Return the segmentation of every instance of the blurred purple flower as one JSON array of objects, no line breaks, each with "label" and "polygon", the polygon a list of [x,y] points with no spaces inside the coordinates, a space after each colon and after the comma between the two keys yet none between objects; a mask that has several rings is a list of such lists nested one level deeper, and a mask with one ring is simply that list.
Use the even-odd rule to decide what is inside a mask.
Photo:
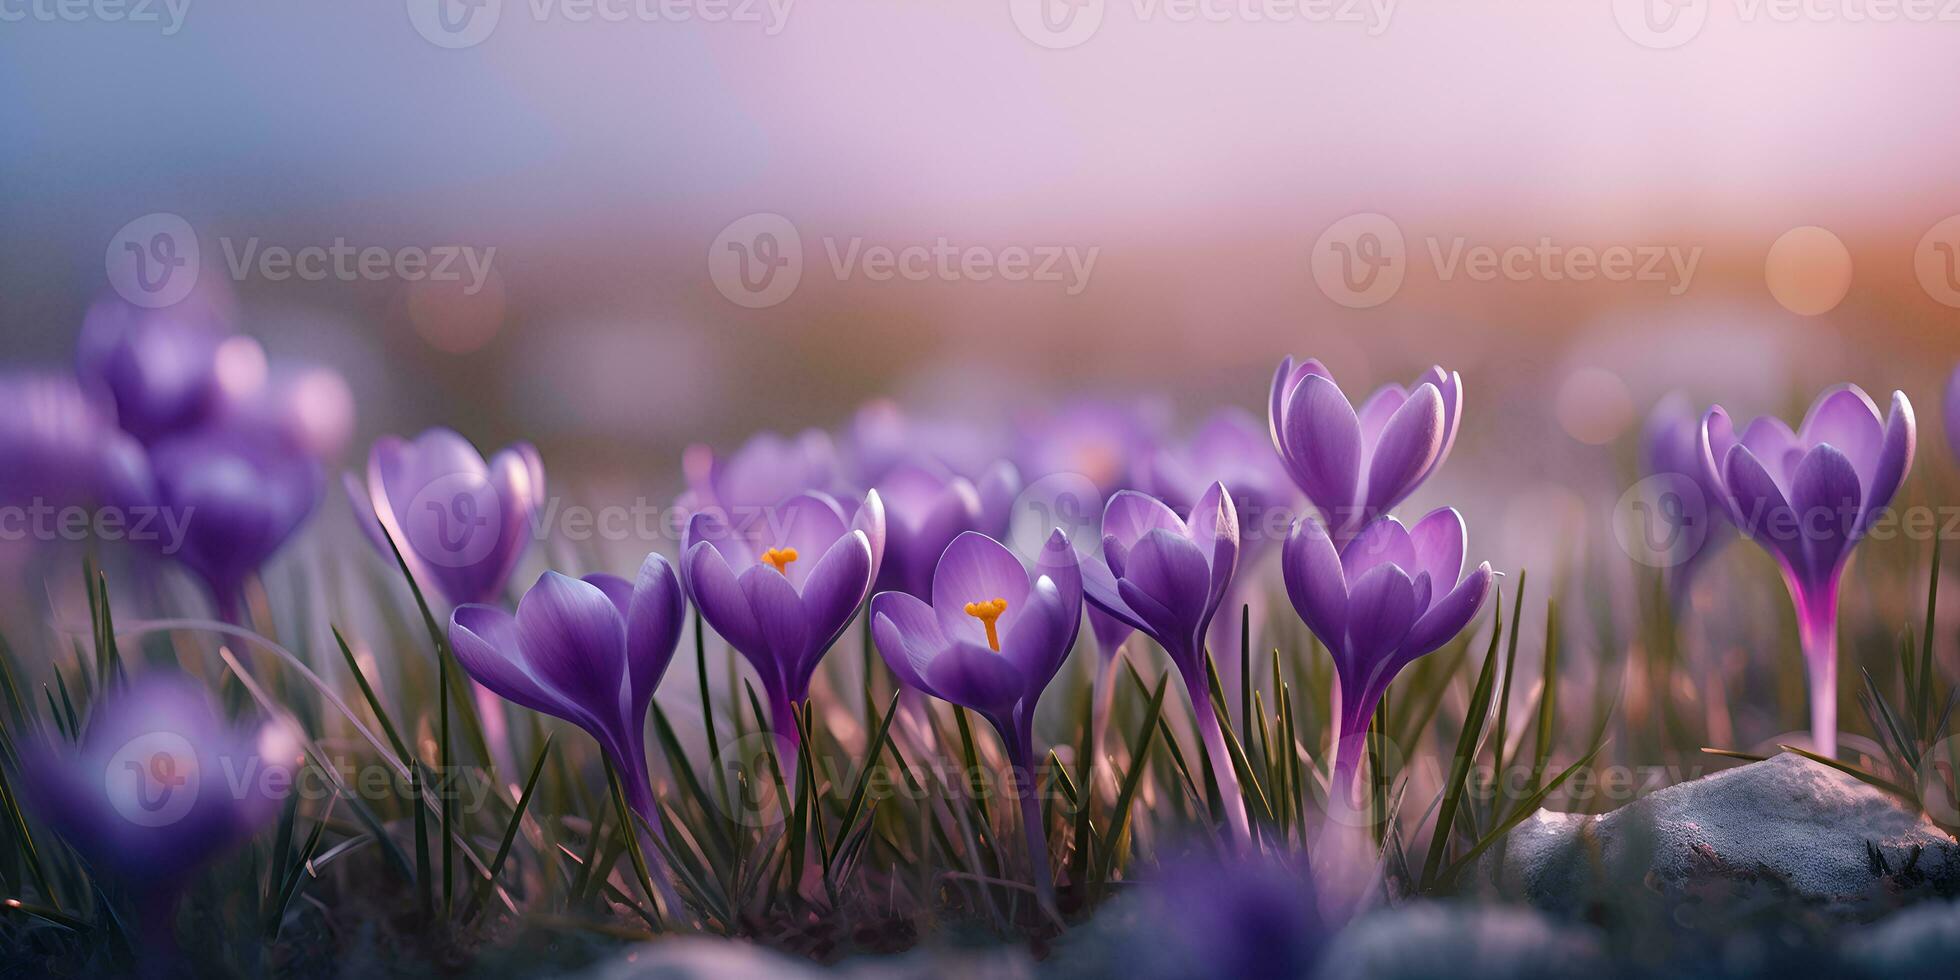
[{"label": "blurred purple flower", "polygon": [[1167,865],[1161,877],[1144,885],[1145,906],[1129,949],[1137,975],[1143,978],[1176,978],[1204,976],[1282,980],[1312,976],[1331,931],[1323,917],[1313,869],[1299,861],[1262,856],[1221,860],[1186,859]]},{"label": "blurred purple flower", "polygon": [[978,712],[997,728],[1016,775],[1035,884],[1044,905],[1053,906],[1053,887],[1039,797],[1034,791],[1033,716],[1040,696],[1073,647],[1082,619],[1083,585],[1077,557],[1065,534],[1052,532],[1031,571],[1000,542],[971,530],[958,536],[940,558],[933,579],[931,604],[905,592],[883,591],[871,601],[872,630],[885,661],[905,685]]},{"label": "blurred purple flower", "polygon": [[685,596],[672,565],[658,554],[648,554],[634,582],[606,573],[575,579],[547,570],[520,599],[515,616],[496,606],[473,603],[459,605],[450,616],[449,636],[457,661],[473,680],[513,703],[574,723],[592,735],[617,770],[626,801],[657,834],[662,828],[648,771],[644,727],[653,696],[678,644],[685,617]]},{"label": "blurred purple flower", "polygon": [[885,544],[885,517],[879,493],[872,491],[848,523],[839,504],[825,493],[796,494],[752,520],[732,522],[718,512],[697,512],[689,521],[682,543],[682,577],[704,621],[756,668],[764,687],[783,765],[793,765],[797,735],[792,706],[806,700],[814,670],[870,594]]},{"label": "blurred purple flower", "polygon": [[864,403],[854,415],[849,426],[848,443],[854,481],[861,486],[876,486],[896,465],[930,459],[958,475],[979,482],[1004,455],[1006,448],[995,427],[954,419],[928,419],[908,414],[889,399],[877,399]]},{"label": "blurred purple flower", "polygon": [[1031,481],[1055,474],[1070,474],[1084,477],[1103,497],[1132,486],[1133,467],[1155,443],[1159,427],[1140,410],[1098,400],[1082,399],[1063,406],[1060,410],[1022,427],[1016,461],[1024,478]]},{"label": "blurred purple flower", "polygon": [[1356,411],[1323,365],[1312,359],[1297,364],[1289,357],[1281,362],[1272,383],[1269,416],[1270,438],[1290,476],[1323,515],[1335,542],[1343,542],[1412,493],[1448,456],[1461,420],[1461,382],[1457,374],[1432,366],[1410,389],[1394,383],[1380,387]]},{"label": "blurred purple flower", "polygon": [[1889,505],[1910,467],[1917,442],[1913,408],[1903,392],[1894,392],[1889,413],[1882,423],[1877,407],[1862,389],[1845,383],[1820,394],[1795,433],[1779,419],[1766,416],[1753,420],[1738,439],[1728,413],[1718,405],[1708,411],[1699,430],[1699,446],[1705,473],[1741,534],[1759,543],[1778,562],[1795,605],[1802,645],[1809,670],[1813,741],[1822,755],[1834,755],[1836,744],[1836,629],[1839,580],[1858,540]]},{"label": "blurred purple flower", "polygon": [[206,308],[192,304],[158,310],[143,309],[116,298],[96,301],[86,313],[77,348],[77,373],[87,387],[101,392],[113,404],[118,425],[146,444],[200,425],[212,415],[222,399],[220,352],[229,332]]},{"label": "blurred purple flower", "polygon": [[1233,500],[1222,484],[1214,484],[1197,500],[1188,523],[1159,500],[1135,491],[1120,491],[1110,498],[1102,519],[1102,555],[1083,562],[1084,591],[1092,605],[1153,639],[1165,649],[1183,680],[1197,726],[1206,743],[1236,837],[1248,840],[1242,799],[1209,694],[1204,637],[1236,570],[1241,539]]},{"label": "blurred purple flower", "polygon": [[1335,750],[1330,797],[1352,808],[1364,736],[1382,695],[1402,668],[1457,636],[1476,615],[1491,587],[1492,573],[1488,562],[1463,575],[1466,533],[1462,518],[1453,508],[1436,509],[1408,529],[1392,517],[1377,519],[1338,550],[1321,522],[1307,515],[1298,520],[1283,549],[1282,564],[1286,592],[1300,617],[1332,654],[1338,683],[1331,715],[1336,723]]},{"label": "blurred purple flower", "polygon": [[1649,523],[1638,530],[1649,537],[1644,543],[1665,569],[1670,600],[1677,609],[1685,602],[1696,570],[1728,540],[1733,527],[1728,523],[1720,486],[1712,481],[1701,461],[1699,445],[1700,417],[1683,394],[1674,391],[1657,403],[1643,429],[1640,447],[1640,463],[1643,481],[1653,481],[1656,499],[1636,501],[1635,506],[1650,508]]},{"label": "blurred purple flower", "polygon": [[119,506],[140,502],[148,495],[148,466],[142,446],[115,426],[106,413],[69,377],[23,374],[0,376],[0,403],[7,407],[0,415],[0,504],[25,507],[39,501],[54,507],[91,504]]},{"label": "blurred purple flower", "polygon": [[154,498],[148,503],[182,519],[182,540],[166,540],[164,550],[198,575],[210,591],[220,618],[237,623],[243,585],[298,529],[319,502],[324,475],[318,462],[284,441],[264,433],[200,430],[164,439],[151,448],[149,457],[154,479]]},{"label": "blurred purple flower", "polygon": [[143,938],[168,944],[172,907],[196,871],[246,841],[276,815],[302,757],[298,742],[277,723],[255,729],[235,728],[223,722],[204,687],[174,671],[152,670],[136,675],[127,686],[108,690],[93,706],[79,744],[24,753],[27,801],[46,823],[61,834],[97,872],[127,884],[147,929],[159,930]]},{"label": "blurred purple flower", "polygon": [[933,572],[945,548],[962,532],[975,530],[994,538],[1006,534],[1012,503],[1022,484],[1012,464],[1001,460],[976,483],[930,461],[906,461],[891,467],[875,484],[885,510],[886,540],[876,587],[879,591],[896,590],[923,598],[930,595]]},{"label": "blurred purple flower", "polygon": [[690,514],[717,508],[734,519],[747,517],[804,492],[841,493],[842,468],[830,436],[813,428],[789,439],[771,431],[757,434],[732,453],[719,458],[708,446],[692,445],[684,453],[683,468],[688,488],[681,504]]},{"label": "blurred purple flower", "polygon": [[453,605],[491,601],[501,594],[530,541],[531,523],[544,498],[544,471],[538,452],[528,443],[516,443],[498,452],[487,462],[467,440],[452,430],[434,427],[410,441],[392,435],[378,439],[370,450],[365,489],[350,474],[342,478],[358,521],[385,560],[393,561],[384,526],[419,583],[432,586]]},{"label": "blurred purple flower", "polygon": [[1956,458],[1960,458],[1960,366],[1956,366],[1945,387],[1943,401],[1943,419],[1945,435],[1950,449]]}]

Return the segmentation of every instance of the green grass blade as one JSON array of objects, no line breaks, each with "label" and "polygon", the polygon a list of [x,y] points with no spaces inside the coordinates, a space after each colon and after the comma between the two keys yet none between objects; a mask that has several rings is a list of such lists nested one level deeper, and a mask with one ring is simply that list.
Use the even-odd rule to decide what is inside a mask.
[{"label": "green grass blade", "polygon": [[1098,862],[1106,880],[1115,863],[1117,846],[1126,836],[1131,814],[1131,806],[1147,765],[1148,753],[1161,717],[1164,699],[1171,673],[1166,670],[1160,677],[1145,713],[1144,719],[1133,742],[1130,767],[1121,785],[1109,827],[1103,838],[1103,849]]},{"label": "green grass blade", "polygon": [[1499,643],[1504,631],[1500,585],[1493,613],[1493,629],[1484,663],[1475,686],[1456,746],[1420,881],[1420,890],[1427,891],[1441,868],[1465,793],[1475,750],[1493,697]]},{"label": "green grass blade", "polygon": [[374,690],[360,668],[348,644],[338,628],[334,627],[331,631],[350,673],[354,678],[363,696],[392,747],[405,767],[411,763],[412,756],[389,715],[380,703]]},{"label": "green grass blade", "polygon": [[464,912],[464,921],[468,921],[487,901],[489,894],[510,854],[550,754],[553,736],[547,736],[515,806],[486,875],[476,889]]}]

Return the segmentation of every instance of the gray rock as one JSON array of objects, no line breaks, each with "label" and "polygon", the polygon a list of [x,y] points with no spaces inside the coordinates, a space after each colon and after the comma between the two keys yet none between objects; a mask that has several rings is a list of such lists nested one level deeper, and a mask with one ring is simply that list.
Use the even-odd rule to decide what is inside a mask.
[{"label": "gray rock", "polygon": [[584,980],[714,980],[727,977],[741,977],[756,980],[814,980],[827,976],[815,967],[745,941],[702,936],[651,941],[641,944],[581,975]]},{"label": "gray rock", "polygon": [[1562,978],[1611,975],[1597,933],[1590,928],[1561,925],[1530,909],[1506,906],[1476,906],[1459,903],[1419,902],[1397,908],[1380,910],[1358,919],[1337,937],[1322,960],[1316,980],[1423,978],[1449,977],[1455,980]]},{"label": "gray rock", "polygon": [[1960,964],[1960,902],[1929,902],[1903,911],[1847,940],[1842,953],[1846,965],[1860,975],[1887,980],[1910,980],[1921,977],[1951,980]]},{"label": "gray rock", "polygon": [[1593,816],[1540,811],[1515,828],[1504,843],[1480,860],[1484,880],[1545,907],[1571,907],[1604,890],[1651,883],[1666,887],[1714,867],[1773,874],[1802,896],[1831,905],[1868,892],[1877,881],[1867,844],[1876,847],[1892,868],[1901,868],[1920,847],[1915,869],[1934,879],[1960,877],[1960,846],[1930,821],[1893,798],[1848,775],[1797,755],[1785,754],[1663,789],[1608,814]]}]

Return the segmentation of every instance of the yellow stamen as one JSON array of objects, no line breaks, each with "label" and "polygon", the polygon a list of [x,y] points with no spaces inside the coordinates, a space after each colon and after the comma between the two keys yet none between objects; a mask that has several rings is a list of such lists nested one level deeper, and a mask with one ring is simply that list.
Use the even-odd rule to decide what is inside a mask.
[{"label": "yellow stamen", "polygon": [[1004,613],[1008,604],[1004,598],[995,598],[989,601],[967,603],[963,608],[966,614],[980,620],[984,625],[989,646],[993,651],[998,652],[1000,648],[997,630],[997,621]]},{"label": "yellow stamen", "polygon": [[762,556],[762,560],[772,566],[780,573],[787,575],[787,566],[798,559],[797,549],[791,548],[770,548]]}]

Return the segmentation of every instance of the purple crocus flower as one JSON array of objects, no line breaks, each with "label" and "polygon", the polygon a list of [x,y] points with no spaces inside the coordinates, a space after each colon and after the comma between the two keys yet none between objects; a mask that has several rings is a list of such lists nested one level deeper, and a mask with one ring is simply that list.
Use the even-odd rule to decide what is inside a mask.
[{"label": "purple crocus flower", "polygon": [[688,488],[681,504],[690,514],[719,508],[727,521],[744,521],[794,495],[811,491],[836,494],[841,490],[842,468],[829,435],[813,428],[790,439],[773,432],[757,433],[733,453],[720,457],[704,445],[689,446],[683,456],[683,468]]},{"label": "purple crocus flower", "polygon": [[[118,425],[147,444],[200,425],[214,413],[223,398],[222,350],[231,336],[209,307],[198,304],[184,304],[161,310],[144,309],[115,298],[95,302],[86,313],[77,348],[77,373],[85,385],[104,394],[113,404]],[[230,359],[234,377],[241,359],[235,354]],[[256,363],[262,375],[264,363],[262,350]]]},{"label": "purple crocus flower", "polygon": [[974,530],[997,538],[1006,532],[1013,500],[1021,488],[1018,473],[1010,462],[1000,461],[976,483],[930,461],[907,461],[892,466],[876,484],[886,515],[886,543],[876,586],[878,591],[898,590],[922,598],[930,596],[932,574],[945,548],[962,532]]},{"label": "purple crocus flower", "polygon": [[1943,407],[1943,418],[1945,435],[1949,446],[1956,458],[1960,458],[1960,366],[1957,365],[1944,390]]},{"label": "purple crocus flower", "polygon": [[135,675],[127,686],[110,690],[93,706],[79,744],[26,752],[27,801],[48,825],[60,833],[97,873],[127,885],[150,949],[146,955],[169,959],[174,905],[199,868],[245,842],[278,813],[301,757],[300,745],[281,725],[236,729],[224,723],[203,686],[174,671],[152,670]]},{"label": "purple crocus flower", "polygon": [[764,686],[782,766],[793,767],[797,735],[793,706],[807,699],[814,670],[870,594],[885,544],[886,528],[881,498],[873,490],[849,522],[836,500],[817,491],[795,495],[753,520],[733,524],[716,512],[697,512],[689,521],[682,544],[684,581],[704,621],[755,668]]},{"label": "purple crocus flower", "polygon": [[1053,886],[1039,800],[1033,792],[1033,717],[1040,696],[1073,647],[1082,619],[1083,581],[1076,555],[1064,532],[1052,532],[1031,571],[1003,544],[970,530],[958,536],[940,558],[933,578],[931,604],[904,592],[880,592],[871,603],[872,628],[879,650],[896,675],[908,686],[979,713],[997,729],[1019,783],[1024,825],[1036,889],[1045,907],[1053,908]]},{"label": "purple crocus flower", "polygon": [[138,502],[147,495],[148,467],[142,446],[115,426],[107,413],[70,378],[50,375],[23,374],[0,376],[0,403],[8,407],[0,416],[0,504],[24,507],[40,502],[53,507],[97,504],[115,506]]},{"label": "purple crocus flower", "polygon": [[434,428],[409,441],[391,435],[376,441],[369,454],[365,491],[350,475],[343,480],[358,519],[383,557],[393,560],[383,529],[391,536],[418,582],[431,585],[453,605],[488,602],[500,595],[530,541],[530,524],[544,497],[544,471],[538,451],[528,443],[516,443],[486,460],[465,438],[448,428]]},{"label": "purple crocus flower", "polygon": [[1321,910],[1322,895],[1316,885],[1316,869],[1290,858],[1255,855],[1214,860],[1184,858],[1166,865],[1161,876],[1143,886],[1143,910],[1124,946],[1124,971],[1143,980],[1205,976],[1231,977],[1246,980],[1287,980],[1311,976],[1332,932]]},{"label": "purple crocus flower", "polygon": [[1768,551],[1781,569],[1795,605],[1801,641],[1809,672],[1813,739],[1820,754],[1834,755],[1836,743],[1836,628],[1839,581],[1856,542],[1891,501],[1909,470],[1917,441],[1913,410],[1904,392],[1895,392],[1883,423],[1875,403],[1858,386],[1846,384],[1830,388],[1816,399],[1796,433],[1774,416],[1756,418],[1737,437],[1728,414],[1718,405],[1708,410],[1698,436],[1706,474],[1737,528]]},{"label": "purple crocus flower", "polygon": [[1120,491],[1110,498],[1102,519],[1102,555],[1083,560],[1084,593],[1095,607],[1152,638],[1165,649],[1183,681],[1197,727],[1205,742],[1234,833],[1242,842],[1250,837],[1237,781],[1210,697],[1206,665],[1205,636],[1237,568],[1240,543],[1237,511],[1223,484],[1214,484],[1198,499],[1187,522],[1156,498],[1134,491]]},{"label": "purple crocus flower", "polygon": [[880,486],[882,479],[898,465],[929,459],[955,473],[980,483],[1008,450],[996,427],[983,426],[971,420],[952,418],[923,418],[908,414],[890,399],[877,399],[864,403],[852,417],[847,438],[854,481],[861,486]]},{"label": "purple crocus flower", "polygon": [[1432,366],[1410,389],[1393,383],[1379,388],[1356,410],[1321,363],[1310,359],[1296,365],[1290,356],[1281,362],[1270,390],[1269,425],[1272,442],[1293,480],[1321,512],[1336,542],[1342,542],[1411,494],[1447,458],[1461,420],[1461,382],[1457,374]]},{"label": "purple crocus flower", "polygon": [[1694,572],[1728,540],[1732,529],[1726,518],[1726,508],[1717,502],[1723,494],[1702,465],[1699,444],[1700,417],[1683,394],[1675,391],[1656,404],[1642,432],[1640,458],[1643,480],[1654,489],[1653,499],[1635,501],[1635,506],[1646,509],[1636,533],[1645,535],[1642,550],[1665,569],[1670,600],[1677,609],[1685,602]]},{"label": "purple crocus flower", "polygon": [[[458,663],[475,682],[516,704],[572,722],[593,736],[617,773],[626,803],[656,835],[664,834],[648,771],[644,727],[653,696],[678,644],[685,616],[685,595],[671,564],[658,554],[649,554],[632,582],[614,575],[594,574],[578,580],[547,570],[520,599],[515,616],[498,607],[474,603],[457,606],[450,618],[449,639]],[[670,904],[676,901],[664,871],[658,877]],[[648,849],[648,861],[660,862],[658,849]]]},{"label": "purple crocus flower", "polygon": [[1379,518],[1338,549],[1322,524],[1312,517],[1299,518],[1283,549],[1282,564],[1286,592],[1300,617],[1332,654],[1338,683],[1332,715],[1337,725],[1330,795],[1338,806],[1356,807],[1355,784],[1368,724],[1389,684],[1404,667],[1458,635],[1479,611],[1491,586],[1492,572],[1487,562],[1463,576],[1466,531],[1461,516],[1451,507],[1431,512],[1407,530],[1393,517]]},{"label": "purple crocus flower", "polygon": [[1117,490],[1132,487],[1133,465],[1155,445],[1159,428],[1154,417],[1140,407],[1123,406],[1099,400],[1085,399],[1074,401],[1022,428],[1016,457],[1022,475],[1031,480],[1056,474],[1071,474],[1085,478],[1105,498]]},{"label": "purple crocus flower", "polygon": [[238,623],[243,584],[296,532],[321,499],[323,476],[319,463],[287,442],[259,431],[198,430],[167,438],[151,447],[149,457],[154,479],[154,505],[165,514],[181,520],[181,540],[166,540],[164,550],[197,574],[209,590],[221,618]]}]

